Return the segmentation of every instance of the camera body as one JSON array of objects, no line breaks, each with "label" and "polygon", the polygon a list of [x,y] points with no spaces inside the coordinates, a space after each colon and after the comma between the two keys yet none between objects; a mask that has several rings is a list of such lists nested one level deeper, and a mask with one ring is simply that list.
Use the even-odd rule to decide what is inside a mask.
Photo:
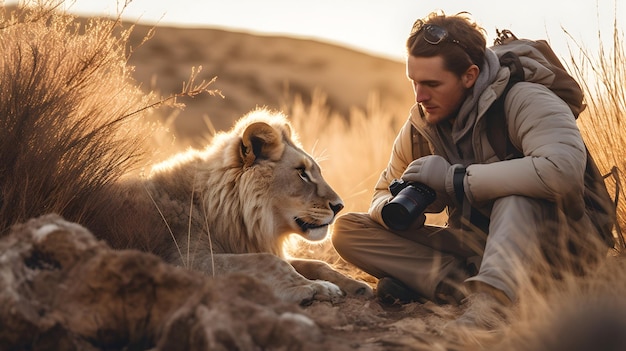
[{"label": "camera body", "polygon": [[425,210],[436,199],[436,194],[434,190],[424,184],[416,182],[406,182],[401,179],[394,179],[389,186],[390,193],[394,196],[393,199],[383,206],[381,213],[384,223],[390,228],[396,230],[406,230]]}]

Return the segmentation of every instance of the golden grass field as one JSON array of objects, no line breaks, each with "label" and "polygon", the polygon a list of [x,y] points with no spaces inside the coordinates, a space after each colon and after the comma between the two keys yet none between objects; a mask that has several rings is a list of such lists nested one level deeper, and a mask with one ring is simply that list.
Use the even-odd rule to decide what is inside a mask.
[{"label": "golden grass field", "polygon": [[[131,76],[144,95],[140,108],[152,106],[145,115],[148,122],[159,122],[169,130],[158,129],[152,140],[159,159],[190,146],[199,147],[210,140],[215,130],[228,129],[234,120],[256,106],[266,106],[284,111],[288,115],[305,149],[318,159],[326,179],[343,198],[346,205],[344,212],[367,210],[374,185],[382,169],[386,166],[392,143],[413,101],[411,88],[405,77],[404,64],[319,42],[281,37],[268,37],[210,29],[186,29],[135,25],[132,31],[119,34],[132,24],[125,24],[112,31],[126,47],[127,63]],[[566,277],[542,293],[529,286],[521,298],[518,317],[502,334],[484,334],[437,337],[428,332],[460,312],[457,308],[411,304],[397,311],[391,311],[353,301],[342,306],[314,305],[307,307],[307,312],[332,335],[357,341],[371,350],[552,350],[623,349],[626,345],[621,335],[626,322],[623,298],[626,293],[626,269],[618,254],[586,278]],[[612,41],[599,48],[588,48],[575,43],[570,57],[564,58],[571,72],[581,80],[586,91],[588,108],[580,115],[579,123],[587,144],[604,174],[616,167],[620,171],[626,170],[625,158],[626,140],[622,133],[626,107],[626,56],[623,33],[617,27]],[[374,284],[376,280],[340,261],[328,241],[317,245],[295,242],[290,251],[295,256],[315,257],[326,260],[345,272]],[[191,71],[203,66],[195,82],[217,80],[201,87],[204,93],[180,93],[184,82],[188,82]],[[626,204],[621,193],[618,211],[620,227],[626,228]],[[606,181],[612,194],[621,189],[618,182],[610,176]],[[186,107],[181,109],[171,105],[173,95]],[[584,84],[589,76],[595,77],[593,85]],[[620,344],[604,343],[608,338]],[[88,20],[70,18],[84,23]]]}]

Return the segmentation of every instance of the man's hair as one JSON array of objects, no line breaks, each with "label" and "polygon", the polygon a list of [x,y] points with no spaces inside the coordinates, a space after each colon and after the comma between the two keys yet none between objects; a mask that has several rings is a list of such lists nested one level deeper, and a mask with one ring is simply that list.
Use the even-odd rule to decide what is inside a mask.
[{"label": "man's hair", "polygon": [[[438,44],[432,44],[425,40],[423,30],[411,34],[407,40],[406,46],[408,54],[417,57],[427,57],[442,56],[444,60],[444,65],[446,69],[460,76],[473,64],[477,65],[482,70],[486,47],[486,39],[484,33],[484,29],[474,22],[470,17],[469,13],[463,12],[451,16],[447,16],[441,12],[432,12],[426,18],[422,19],[424,25],[432,24],[444,28],[448,33],[448,40],[445,40]],[[450,39],[458,41],[458,43],[452,42]]]}]

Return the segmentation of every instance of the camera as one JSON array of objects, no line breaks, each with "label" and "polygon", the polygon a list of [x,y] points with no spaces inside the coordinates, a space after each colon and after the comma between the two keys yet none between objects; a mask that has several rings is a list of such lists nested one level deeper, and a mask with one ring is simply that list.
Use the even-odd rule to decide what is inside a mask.
[{"label": "camera", "polygon": [[435,200],[436,194],[434,190],[424,184],[415,182],[406,182],[401,179],[394,179],[389,186],[389,189],[394,198],[383,206],[381,213],[384,223],[390,228],[396,230],[406,230],[417,217],[424,212],[426,208]]}]

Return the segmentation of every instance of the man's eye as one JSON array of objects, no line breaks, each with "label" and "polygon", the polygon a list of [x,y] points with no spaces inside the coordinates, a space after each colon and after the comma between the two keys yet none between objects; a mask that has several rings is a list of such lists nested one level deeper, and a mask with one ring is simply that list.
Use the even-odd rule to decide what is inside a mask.
[{"label": "man's eye", "polygon": [[307,182],[310,182],[311,180],[308,174],[307,173],[305,168],[297,168],[298,173],[301,179]]}]

